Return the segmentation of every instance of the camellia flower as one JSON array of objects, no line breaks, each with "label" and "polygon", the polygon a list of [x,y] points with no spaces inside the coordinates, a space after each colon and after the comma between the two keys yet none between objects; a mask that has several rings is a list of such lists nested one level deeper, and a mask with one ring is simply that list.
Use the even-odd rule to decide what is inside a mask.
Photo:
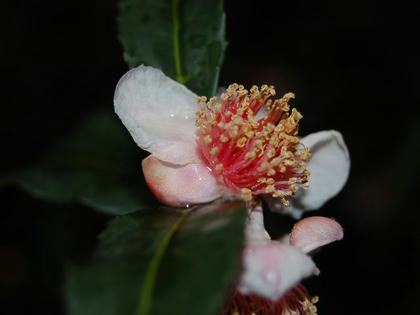
[{"label": "camellia flower", "polygon": [[224,314],[277,314],[281,315],[290,314],[316,314],[317,310],[314,304],[318,301],[318,297],[310,298],[304,287],[299,284],[300,280],[313,274],[318,274],[319,272],[311,258],[306,253],[334,241],[342,239],[343,233],[341,226],[334,220],[323,217],[312,217],[304,219],[295,224],[289,237],[284,237],[282,241],[271,240],[264,227],[263,220],[263,214],[261,206],[256,206],[249,214],[246,231],[246,244],[243,253],[243,270],[239,280],[237,290],[235,290],[225,306]]},{"label": "camellia flower", "polygon": [[340,191],[348,177],[350,162],[348,151],[340,133],[333,130],[315,133],[301,139],[297,135],[302,115],[295,109],[290,110],[290,101],[295,96],[291,93],[285,94],[282,98],[274,100],[275,91],[272,86],[263,85],[259,90],[255,85],[249,91],[237,84],[231,84],[224,93],[207,101],[206,97],[198,97],[184,86],[167,77],[159,70],[150,67],[140,66],[129,71],[120,79],[115,92],[114,100],[115,110],[138,145],[152,154],[142,161],[143,172],[148,185],[157,198],[165,204],[179,207],[208,202],[220,198],[242,198],[247,201],[250,211],[246,228],[247,239],[243,253],[243,268],[236,290],[224,311],[241,314],[270,310],[273,314],[316,314],[315,300],[310,299],[304,288],[299,285],[300,280],[319,271],[307,253],[318,247],[342,238],[342,228],[335,220],[319,217],[308,218],[297,222],[286,242],[271,240],[264,227],[260,200],[264,200],[272,210],[289,213],[298,218],[303,211],[317,209]]},{"label": "camellia flower", "polygon": [[[114,99],[115,110],[137,144],[152,155],[142,161],[143,172],[148,186],[161,202],[173,206],[184,206],[211,201],[221,197],[242,197],[247,201],[256,196],[263,196],[274,210],[287,211],[298,217],[301,211],[319,208],[327,200],[340,191],[348,177],[350,162],[348,152],[341,135],[336,131],[321,131],[300,139],[298,135],[299,120],[303,117],[295,108],[290,111],[290,101],[295,96],[291,93],[285,94],[281,99],[272,100],[276,90],[271,86],[264,85],[259,89],[254,85],[249,91],[237,84],[230,85],[225,93],[206,102],[206,97],[199,97],[182,85],[165,76],[160,70],[150,67],[140,66],[127,72],[120,80],[116,88]],[[297,195],[290,205],[288,197]],[[311,172],[311,188],[307,178]]]}]

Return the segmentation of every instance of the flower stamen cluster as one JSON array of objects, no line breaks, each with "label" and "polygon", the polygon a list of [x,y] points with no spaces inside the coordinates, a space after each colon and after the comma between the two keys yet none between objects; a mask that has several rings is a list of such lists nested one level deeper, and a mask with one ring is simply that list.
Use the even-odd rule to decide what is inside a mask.
[{"label": "flower stamen cluster", "polygon": [[[260,89],[255,85],[248,91],[241,85],[235,84],[230,85],[225,93],[218,98],[214,97],[207,102],[206,97],[199,97],[196,102],[204,104],[197,114],[196,126],[199,127],[198,134],[198,148],[207,165],[214,173],[220,184],[228,187],[235,193],[242,193],[245,200],[251,200],[253,196],[261,194],[269,194],[280,199],[285,206],[289,204],[285,197],[294,196],[299,187],[309,188],[308,177],[310,172],[306,170],[306,164],[309,160],[311,155],[308,148],[301,143],[298,134],[299,122],[303,116],[295,109],[290,110],[289,101],[294,98],[294,93],[287,93],[282,98],[274,100],[270,98],[276,94],[273,86],[262,85]],[[265,113],[264,117],[259,117],[260,111]]]}]

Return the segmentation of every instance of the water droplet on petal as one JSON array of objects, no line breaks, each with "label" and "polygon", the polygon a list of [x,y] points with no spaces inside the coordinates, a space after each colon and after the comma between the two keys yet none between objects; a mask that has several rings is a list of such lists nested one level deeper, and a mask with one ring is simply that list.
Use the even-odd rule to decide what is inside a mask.
[{"label": "water droplet on petal", "polygon": [[268,271],[265,275],[265,279],[266,277],[267,282],[271,283],[275,283],[275,282],[277,278],[276,273],[273,271],[272,270]]}]

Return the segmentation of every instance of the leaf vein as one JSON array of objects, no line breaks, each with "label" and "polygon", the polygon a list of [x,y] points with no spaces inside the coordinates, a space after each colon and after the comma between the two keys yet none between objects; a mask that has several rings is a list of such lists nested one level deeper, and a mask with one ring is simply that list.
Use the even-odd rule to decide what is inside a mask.
[{"label": "leaf vein", "polygon": [[147,268],[145,278],[142,287],[141,287],[139,304],[135,315],[145,315],[149,314],[150,308],[152,304],[153,294],[154,289],[156,280],[161,262],[170,241],[172,237],[183,221],[192,210],[187,210],[170,226],[168,230],[164,235],[159,243],[157,248],[149,263]]}]

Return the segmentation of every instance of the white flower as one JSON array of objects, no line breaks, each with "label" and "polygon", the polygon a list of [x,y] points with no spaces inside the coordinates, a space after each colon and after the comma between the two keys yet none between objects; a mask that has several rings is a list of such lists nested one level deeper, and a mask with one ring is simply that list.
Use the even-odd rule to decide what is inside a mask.
[{"label": "white flower", "polygon": [[[272,86],[253,87],[248,91],[238,84],[231,85],[224,94],[205,103],[205,98],[198,98],[201,106],[197,104],[197,96],[182,85],[165,76],[161,71],[151,67],[139,66],[126,73],[120,80],[116,88],[114,99],[115,110],[137,144],[143,149],[152,153],[142,163],[144,175],[149,186],[158,199],[165,204],[177,206],[208,202],[223,196],[241,196],[248,201],[259,194],[265,198],[274,210],[289,212],[298,218],[302,210],[316,209],[340,191],[347,180],[350,164],[348,151],[340,133],[332,130],[313,133],[301,139],[297,136],[299,120],[303,117],[295,108],[289,113],[289,102],[294,96],[291,92],[274,101],[270,98],[276,94]],[[289,196],[297,196],[291,201]]]},{"label": "white flower", "polygon": [[[349,153],[340,132],[332,130],[317,132],[300,139],[298,135],[299,120],[303,117],[295,108],[290,111],[289,101],[295,97],[291,92],[276,100],[271,99],[275,94],[274,87],[263,85],[259,90],[255,85],[248,91],[238,84],[230,85],[226,92],[209,100],[197,96],[182,85],[165,76],[160,70],[140,65],[126,73],[120,80],[116,88],[114,99],[115,110],[138,145],[152,154],[142,162],[143,173],[151,190],[161,202],[173,206],[183,206],[211,201],[221,197],[241,197],[248,201],[257,201],[259,195],[276,211],[289,213],[298,218],[303,211],[317,209],[341,190],[348,177],[350,165]],[[243,294],[255,294],[276,301],[303,278],[318,273],[317,269],[308,252],[318,247],[343,238],[342,227],[334,220],[321,217],[305,218],[296,224],[286,242],[271,240],[264,228],[261,205],[250,210],[246,231],[247,239],[243,255],[243,270],[237,288]]]},{"label": "white flower", "polygon": [[271,240],[264,228],[263,219],[262,206],[258,206],[250,212],[248,220],[246,233],[247,239],[245,249],[243,253],[243,269],[238,286],[239,292],[246,295],[254,293],[258,295],[274,301],[278,300],[284,294],[295,286],[304,278],[320,272],[311,258],[307,253],[319,247],[334,241],[342,239],[343,235],[342,227],[335,220],[323,217],[312,217],[301,220],[295,225],[290,234],[290,238],[287,237],[280,241]]}]

